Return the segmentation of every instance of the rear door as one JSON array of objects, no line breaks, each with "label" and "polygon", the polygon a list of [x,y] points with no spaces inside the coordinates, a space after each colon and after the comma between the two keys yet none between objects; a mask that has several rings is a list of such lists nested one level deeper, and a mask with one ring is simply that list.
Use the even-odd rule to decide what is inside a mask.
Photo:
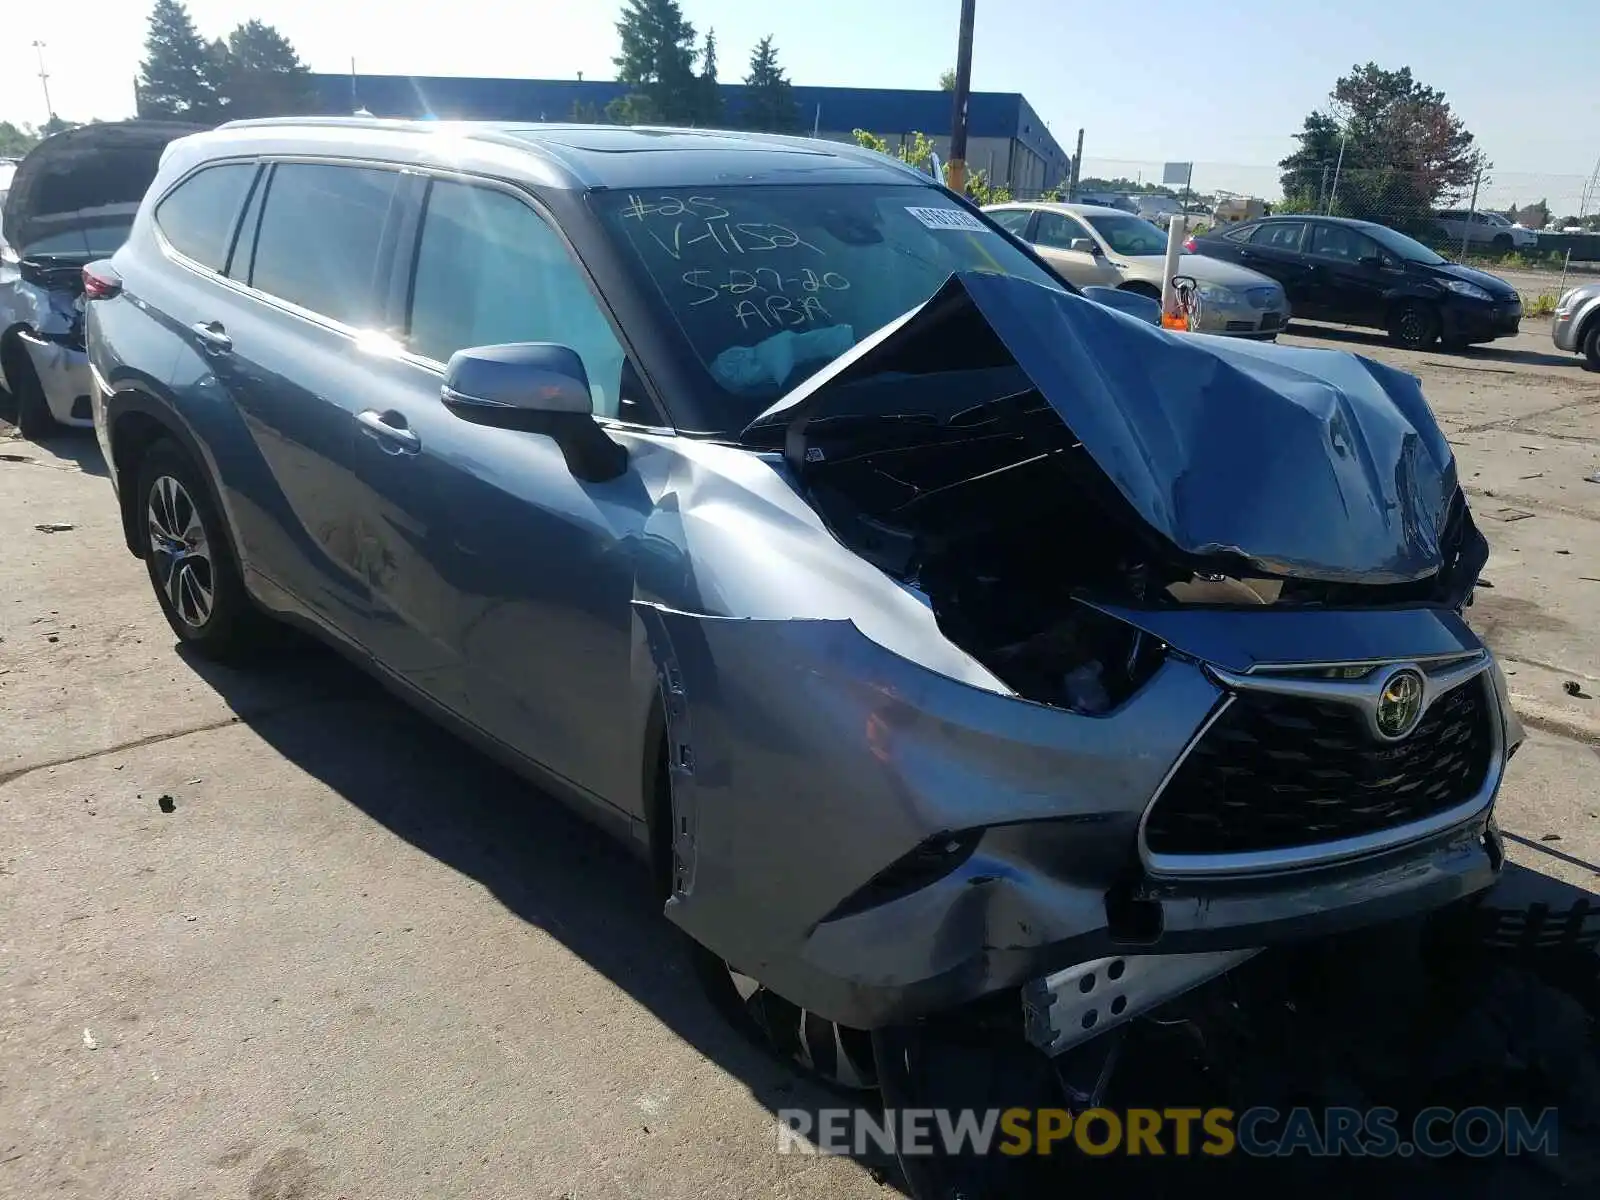
[{"label": "rear door", "polygon": [[221,381],[237,427],[218,466],[236,493],[239,529],[251,567],[332,630],[364,647],[369,646],[380,614],[373,601],[373,582],[385,570],[361,521],[365,510],[352,459],[356,444],[355,413],[379,403],[389,273],[408,180],[397,168],[324,161],[277,161],[258,184],[227,275],[239,285],[220,289],[184,320],[194,362],[185,386],[196,396]]},{"label": "rear door", "polygon": [[[1069,282],[1081,288],[1091,286],[1119,286],[1121,276],[1110,263],[1099,242],[1085,224],[1072,215],[1054,210],[1041,210],[1037,212],[1031,236],[1036,250],[1056,272]],[[1075,242],[1088,244],[1094,251],[1072,248]]]},{"label": "rear door", "polygon": [[1282,284],[1296,316],[1314,317],[1319,316],[1323,299],[1308,271],[1307,259],[1302,250],[1308,222],[1301,220],[1275,220],[1258,223],[1251,232],[1248,241],[1238,243],[1238,262],[1277,280]]}]

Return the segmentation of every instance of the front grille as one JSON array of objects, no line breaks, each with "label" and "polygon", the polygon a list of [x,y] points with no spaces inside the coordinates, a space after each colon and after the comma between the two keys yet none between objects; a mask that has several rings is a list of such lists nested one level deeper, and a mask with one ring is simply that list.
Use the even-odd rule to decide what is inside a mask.
[{"label": "front grille", "polygon": [[1283,324],[1283,319],[1282,314],[1275,312],[1268,312],[1263,316],[1260,327],[1263,331],[1277,329]]},{"label": "front grille", "polygon": [[1226,322],[1225,331],[1231,333],[1244,332],[1254,332],[1256,328],[1254,322],[1243,320],[1231,320]]},{"label": "front grille", "polygon": [[1310,846],[1384,831],[1418,821],[1466,802],[1480,789],[1488,771],[1492,746],[1489,707],[1481,675],[1438,698],[1411,736],[1397,743],[1380,742],[1369,730],[1359,710],[1347,704],[1267,693],[1240,692],[1194,747],[1150,809],[1144,832],[1149,852],[1166,855],[1231,855]]}]

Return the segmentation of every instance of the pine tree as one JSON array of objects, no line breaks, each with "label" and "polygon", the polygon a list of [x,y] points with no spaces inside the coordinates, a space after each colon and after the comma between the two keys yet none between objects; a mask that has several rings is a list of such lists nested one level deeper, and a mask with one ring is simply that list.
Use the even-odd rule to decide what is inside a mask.
[{"label": "pine tree", "polygon": [[672,124],[693,124],[703,109],[703,93],[694,69],[698,54],[693,26],[685,19],[677,0],[628,0],[617,26],[621,42],[619,54],[613,60],[618,69],[617,81],[629,86],[629,95],[606,106],[608,115],[621,123],[661,122]]},{"label": "pine tree", "polygon": [[763,37],[752,52],[749,73],[745,78],[744,123],[747,128],[775,132],[792,132],[798,125],[797,111],[790,84],[778,62],[772,35]]},{"label": "pine tree", "polygon": [[137,105],[139,117],[177,119],[206,123],[216,120],[218,113],[213,56],[201,39],[182,0],[156,0],[149,19],[146,50],[137,85]]},{"label": "pine tree", "polygon": [[306,66],[302,63],[292,45],[278,30],[257,20],[250,20],[234,29],[229,37],[221,67],[218,91],[228,119],[300,114],[314,111],[317,106],[317,95]]},{"label": "pine tree", "polygon": [[714,126],[723,122],[723,104],[717,77],[716,39],[714,28],[706,33],[700,56],[701,69],[699,77],[701,98],[697,124]]}]

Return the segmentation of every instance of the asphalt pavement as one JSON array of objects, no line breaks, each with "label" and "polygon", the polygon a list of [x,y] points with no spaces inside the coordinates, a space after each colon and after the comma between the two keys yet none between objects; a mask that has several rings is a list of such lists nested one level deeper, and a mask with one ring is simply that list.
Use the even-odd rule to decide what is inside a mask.
[{"label": "asphalt pavement", "polygon": [[[0,1196],[394,1200],[404,1197],[854,1197],[893,1194],[893,1181],[852,1159],[776,1155],[775,1111],[826,1099],[725,1029],[699,998],[640,866],[604,838],[407,710],[333,655],[308,646],[249,674],[213,667],[177,651],[139,563],[126,553],[92,436],[66,434],[38,447],[0,430],[0,1185]],[[1544,327],[1531,321],[1522,337],[1465,354],[1406,354],[1355,330],[1297,330],[1284,340],[1366,352],[1419,374],[1448,432],[1493,554],[1470,618],[1501,654],[1533,736],[1511,765],[1499,807],[1514,863],[1591,895],[1600,885],[1600,483],[1600,378],[1551,348]]]}]

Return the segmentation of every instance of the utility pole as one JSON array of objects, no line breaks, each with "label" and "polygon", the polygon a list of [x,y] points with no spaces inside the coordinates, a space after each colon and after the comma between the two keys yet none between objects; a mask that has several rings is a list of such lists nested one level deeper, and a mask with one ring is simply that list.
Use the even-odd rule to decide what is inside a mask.
[{"label": "utility pole", "polygon": [[48,87],[48,76],[43,52],[47,43],[36,39],[32,44],[36,51],[39,65],[38,75],[43,90],[48,119],[53,122],[56,116],[52,103]]},{"label": "utility pole", "polygon": [[1328,195],[1326,208],[1324,210],[1324,215],[1332,215],[1334,203],[1336,199],[1338,186],[1348,137],[1348,130],[1344,130],[1341,136],[1339,155],[1335,166],[1331,190]]},{"label": "utility pole", "polygon": [[1077,132],[1076,146],[1069,174],[1069,182],[1067,196],[1068,202],[1075,202],[1081,173],[1084,137],[1084,130],[1081,126]]},{"label": "utility pole", "polygon": [[975,0],[962,0],[954,96],[950,156],[947,166],[946,183],[955,192],[964,194],[967,176],[966,170],[972,41],[975,15]]},{"label": "utility pole", "polygon": [[1468,218],[1463,232],[1461,256],[1464,261],[1468,252],[1468,243],[1477,211],[1478,196],[1484,170],[1484,160],[1480,151],[1476,159],[1476,169]]}]

